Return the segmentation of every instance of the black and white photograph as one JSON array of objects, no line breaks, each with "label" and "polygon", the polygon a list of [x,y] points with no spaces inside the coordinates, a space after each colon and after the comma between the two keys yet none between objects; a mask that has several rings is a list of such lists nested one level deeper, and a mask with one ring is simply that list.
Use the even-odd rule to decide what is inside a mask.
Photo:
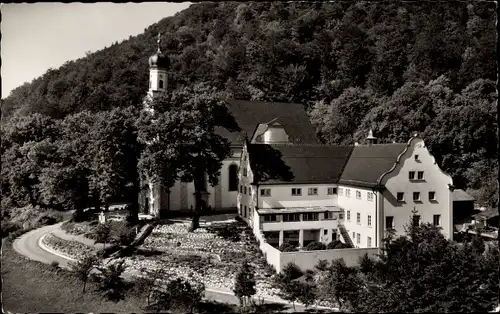
[{"label": "black and white photograph", "polygon": [[447,313],[500,312],[498,65],[497,1],[411,1],[150,2],[1,3],[1,290],[3,313],[319,313],[350,312]]}]

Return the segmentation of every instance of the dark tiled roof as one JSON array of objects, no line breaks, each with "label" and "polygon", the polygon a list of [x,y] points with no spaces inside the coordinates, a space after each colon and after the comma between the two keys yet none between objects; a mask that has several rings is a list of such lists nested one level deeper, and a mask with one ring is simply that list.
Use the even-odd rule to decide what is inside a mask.
[{"label": "dark tiled roof", "polygon": [[233,145],[242,145],[245,137],[251,138],[257,126],[262,123],[267,123],[277,118],[284,127],[289,137],[290,142],[295,143],[313,143],[318,144],[319,140],[302,104],[290,103],[267,102],[238,100],[228,100],[229,109],[238,124],[243,131],[240,133],[232,133],[224,129],[218,128],[217,132],[221,135],[229,139]]},{"label": "dark tiled roof", "polygon": [[452,193],[452,199],[454,202],[459,201],[474,201],[475,199],[464,191],[465,190],[459,189],[455,189]]},{"label": "dark tiled roof", "polygon": [[345,184],[350,184],[360,186],[368,186],[368,187],[377,185],[379,179],[382,174],[390,170],[394,165],[399,155],[404,151],[408,144],[400,143],[393,144],[375,144],[371,146],[365,145],[361,145],[355,146],[342,174],[338,183]]},{"label": "dark tiled roof", "polygon": [[278,144],[271,145],[267,144],[248,144],[249,157],[252,169],[255,175],[254,182],[262,184],[289,183],[303,184],[310,183],[336,183],[338,180],[353,148],[352,146],[331,146],[314,144],[306,145],[300,145]]}]

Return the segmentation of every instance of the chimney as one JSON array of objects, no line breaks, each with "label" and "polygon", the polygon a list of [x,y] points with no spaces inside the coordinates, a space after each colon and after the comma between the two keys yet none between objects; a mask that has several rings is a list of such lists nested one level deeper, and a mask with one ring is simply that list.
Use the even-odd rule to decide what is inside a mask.
[{"label": "chimney", "polygon": [[370,129],[368,135],[368,137],[366,138],[368,145],[369,146],[370,146],[375,143],[375,141],[377,138],[373,136],[373,132],[372,129]]}]

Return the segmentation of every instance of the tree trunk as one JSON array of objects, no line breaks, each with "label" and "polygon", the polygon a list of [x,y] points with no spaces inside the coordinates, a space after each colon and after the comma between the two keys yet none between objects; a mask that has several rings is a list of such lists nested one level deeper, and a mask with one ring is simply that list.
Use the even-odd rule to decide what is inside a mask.
[{"label": "tree trunk", "polygon": [[83,295],[85,293],[86,285],[86,279],[83,283]]},{"label": "tree trunk", "polygon": [[202,210],[202,196],[201,198],[202,193],[205,189],[204,180],[204,174],[202,171],[201,173],[197,175],[194,181],[195,191],[195,210],[192,221],[191,227],[189,231],[191,232],[195,230],[199,227],[199,220]]}]

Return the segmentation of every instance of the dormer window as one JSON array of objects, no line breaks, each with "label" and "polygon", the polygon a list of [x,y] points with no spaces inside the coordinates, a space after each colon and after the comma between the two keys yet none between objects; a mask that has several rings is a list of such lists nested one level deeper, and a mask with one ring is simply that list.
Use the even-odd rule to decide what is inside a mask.
[{"label": "dormer window", "polygon": [[419,155],[417,154],[415,155],[414,156],[415,161],[419,161]]}]

